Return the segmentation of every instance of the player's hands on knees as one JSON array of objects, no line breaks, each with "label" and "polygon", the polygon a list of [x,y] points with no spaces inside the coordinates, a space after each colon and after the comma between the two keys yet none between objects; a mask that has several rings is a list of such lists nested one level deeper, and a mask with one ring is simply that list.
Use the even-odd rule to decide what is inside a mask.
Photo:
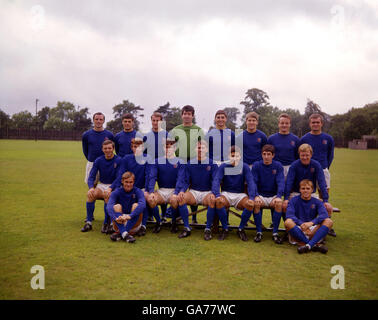
[{"label": "player's hands on knees", "polygon": [[107,188],[104,192],[104,199],[107,199],[105,200],[109,199],[110,195],[112,191],[112,189],[111,188]]},{"label": "player's hands on knees", "polygon": [[252,207],[256,204],[255,203],[253,200],[249,199],[246,201],[246,205]]},{"label": "player's hands on knees", "polygon": [[88,190],[88,195],[93,198],[95,197],[95,187],[94,189],[93,187]]},{"label": "player's hands on knees", "polygon": [[254,200],[256,206],[257,206],[261,207],[263,203],[262,202],[261,198],[258,196],[256,196]]},{"label": "player's hands on knees", "polygon": [[155,194],[153,193],[151,193],[146,197],[149,202],[155,202],[156,198]]},{"label": "player's hands on knees", "polygon": [[181,202],[185,201],[184,200],[184,192],[180,192],[177,196],[178,197],[178,201]]},{"label": "player's hands on knees", "polygon": [[276,197],[272,200],[272,205],[275,206],[278,204],[276,203],[281,201],[281,199],[280,198]]}]

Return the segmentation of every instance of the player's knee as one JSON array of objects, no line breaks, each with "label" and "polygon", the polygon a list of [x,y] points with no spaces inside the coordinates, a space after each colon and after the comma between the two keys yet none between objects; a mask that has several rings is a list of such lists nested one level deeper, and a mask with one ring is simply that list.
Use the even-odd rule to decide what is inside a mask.
[{"label": "player's knee", "polygon": [[156,200],[151,200],[147,199],[147,203],[150,208],[152,208],[156,207],[157,203]]},{"label": "player's knee", "polygon": [[87,202],[94,202],[95,200],[95,196],[94,198],[93,194],[88,191],[87,194]]},{"label": "player's knee", "polygon": [[177,196],[172,196],[169,202],[169,203],[173,208],[177,208],[178,204],[178,201]]},{"label": "player's knee", "polygon": [[122,213],[122,206],[119,204],[117,204],[113,206],[114,211],[120,213]]},{"label": "player's knee", "polygon": [[284,223],[285,228],[288,230],[292,229],[295,225],[295,224],[293,220],[289,218],[290,219],[286,219]]},{"label": "player's knee", "polygon": [[208,202],[204,204],[210,207],[211,208],[215,208],[216,202],[215,200],[208,200]]},{"label": "player's knee", "polygon": [[225,203],[223,199],[221,198],[217,198],[215,201],[216,208],[217,208],[219,209],[224,207],[225,205]]},{"label": "player's knee", "polygon": [[275,210],[279,212],[282,211],[283,205],[283,204],[282,200],[277,200],[275,204]]},{"label": "player's knee", "polygon": [[255,210],[255,212],[261,211],[260,210],[261,206],[260,206],[254,202],[253,201],[251,202],[246,202],[245,204],[245,208],[250,211]]},{"label": "player's knee", "polygon": [[185,205],[186,204],[186,200],[185,196],[182,200],[182,198],[179,200],[177,200],[178,205],[181,206]]},{"label": "player's knee", "polygon": [[332,228],[333,224],[333,222],[330,218],[326,218],[323,222],[322,225],[323,225],[329,228],[329,229]]}]

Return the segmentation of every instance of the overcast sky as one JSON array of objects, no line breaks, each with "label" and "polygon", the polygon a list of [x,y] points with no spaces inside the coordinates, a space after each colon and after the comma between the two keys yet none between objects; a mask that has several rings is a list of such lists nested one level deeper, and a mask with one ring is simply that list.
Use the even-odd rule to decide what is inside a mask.
[{"label": "overcast sky", "polygon": [[290,107],[303,112],[308,98],[319,104],[324,111],[330,114],[343,113],[351,109],[378,100],[378,0],[303,1],[201,0],[101,1],[97,0],[77,1],[42,1],[0,0],[0,108],[10,115],[25,110],[35,113],[35,98],[39,99],[38,108],[56,106],[57,101],[69,101],[81,107],[88,107],[92,115],[96,111],[104,112],[108,120],[112,119],[112,107],[124,100],[128,100],[144,108],[145,119],[142,128],[150,127],[149,117],[153,110],[169,101],[171,106],[180,107],[189,103],[196,108],[197,123],[206,129],[212,124],[215,111],[224,107],[237,107],[242,111],[240,104],[249,88],[259,88],[268,93],[272,105],[282,108]]}]

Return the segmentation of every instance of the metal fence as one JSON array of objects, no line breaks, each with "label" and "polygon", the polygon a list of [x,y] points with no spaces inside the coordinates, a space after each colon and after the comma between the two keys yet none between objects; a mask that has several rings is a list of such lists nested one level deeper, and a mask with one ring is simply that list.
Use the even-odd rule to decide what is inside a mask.
[{"label": "metal fence", "polygon": [[81,140],[82,135],[84,131],[74,130],[47,130],[31,128],[29,129],[25,128],[21,128],[13,129],[7,127],[5,128],[0,128],[0,139],[15,139],[38,140]]}]

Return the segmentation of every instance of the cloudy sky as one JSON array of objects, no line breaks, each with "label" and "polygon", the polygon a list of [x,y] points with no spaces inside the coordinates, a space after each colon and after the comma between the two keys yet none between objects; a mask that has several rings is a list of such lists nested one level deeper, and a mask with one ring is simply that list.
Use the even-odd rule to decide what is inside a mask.
[{"label": "cloudy sky", "polygon": [[23,110],[35,113],[35,98],[39,99],[38,107],[55,106],[58,101],[66,100],[82,107],[88,107],[91,113],[103,110],[108,120],[112,118],[112,107],[126,99],[144,108],[146,119],[141,128],[149,128],[149,116],[153,110],[169,101],[171,106],[180,107],[186,104],[195,105],[197,123],[205,128],[211,125],[215,111],[222,107],[237,107],[242,111],[240,103],[249,88],[259,88],[268,93],[272,105],[282,108],[290,107],[303,112],[308,97],[318,103],[329,114],[344,113],[352,107],[361,107],[365,104],[378,100],[378,2],[374,0],[307,1],[303,0],[262,1],[242,0],[118,0],[54,1],[0,0],[0,108],[10,115]]}]

